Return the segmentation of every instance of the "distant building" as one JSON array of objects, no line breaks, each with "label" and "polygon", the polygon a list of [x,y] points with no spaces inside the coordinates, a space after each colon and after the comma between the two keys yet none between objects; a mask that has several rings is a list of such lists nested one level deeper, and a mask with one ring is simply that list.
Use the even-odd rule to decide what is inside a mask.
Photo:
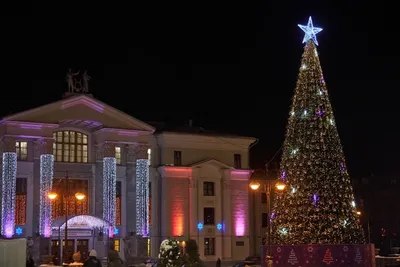
[{"label": "distant building", "polygon": [[360,178],[362,179],[353,180],[353,185],[357,199],[359,199],[358,205],[361,212],[361,223],[363,224],[366,234],[367,240],[369,236],[372,243],[373,242],[377,248],[381,248],[383,250],[400,246],[400,179],[393,178],[387,179],[383,179],[382,177],[371,175],[371,176]]},{"label": "distant building", "polygon": [[[2,142],[2,214],[1,223],[2,235],[6,237],[25,237],[39,235],[50,243],[48,254],[59,252],[59,239],[64,239],[64,227],[65,203],[68,203],[69,226],[67,247],[68,251],[80,251],[85,258],[89,249],[96,248],[100,257],[105,254],[105,240],[109,240],[122,257],[157,256],[163,238],[174,237],[180,240],[191,238],[198,242],[201,256],[204,260],[229,259],[235,260],[244,259],[249,253],[248,181],[250,174],[248,162],[249,147],[256,139],[246,137],[228,136],[206,133],[190,127],[186,129],[156,131],[154,127],[84,94],[70,94],[70,96],[56,102],[6,117],[0,122],[0,135]],[[69,191],[63,202],[61,195],[65,194],[63,180],[68,171]],[[50,191],[55,191],[59,196],[53,200],[47,199]],[[74,195],[79,192],[85,195],[84,200],[77,200]]]}]

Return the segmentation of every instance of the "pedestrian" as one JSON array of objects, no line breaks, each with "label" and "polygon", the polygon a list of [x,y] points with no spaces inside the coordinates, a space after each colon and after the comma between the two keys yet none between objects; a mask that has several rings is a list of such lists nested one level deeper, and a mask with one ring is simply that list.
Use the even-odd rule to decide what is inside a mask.
[{"label": "pedestrian", "polygon": [[122,261],[119,256],[119,254],[118,252],[114,250],[110,250],[108,254],[108,256],[109,262],[108,267],[122,267],[123,265]]},{"label": "pedestrian", "polygon": [[34,267],[35,265],[33,260],[31,256],[32,255],[29,255],[26,261],[26,267]]},{"label": "pedestrian", "polygon": [[220,258],[218,258],[216,263],[216,267],[221,267],[221,262]]},{"label": "pedestrian", "polygon": [[85,262],[83,266],[86,267],[102,267],[100,260],[97,259],[97,252],[93,249],[92,249],[89,254],[89,257]]}]

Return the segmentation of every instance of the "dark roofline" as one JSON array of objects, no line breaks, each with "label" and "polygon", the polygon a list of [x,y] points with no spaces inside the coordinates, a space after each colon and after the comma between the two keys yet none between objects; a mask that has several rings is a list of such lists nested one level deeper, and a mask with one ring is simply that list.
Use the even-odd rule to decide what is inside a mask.
[{"label": "dark roofline", "polygon": [[257,138],[245,136],[236,135],[227,133],[219,132],[211,130],[205,129],[202,127],[198,127],[194,126],[186,125],[175,127],[171,127],[166,124],[167,123],[159,122],[145,122],[148,124],[156,128],[155,134],[170,133],[174,134],[189,135],[194,135],[214,137],[223,137],[236,138],[254,140],[252,139],[257,140]]}]

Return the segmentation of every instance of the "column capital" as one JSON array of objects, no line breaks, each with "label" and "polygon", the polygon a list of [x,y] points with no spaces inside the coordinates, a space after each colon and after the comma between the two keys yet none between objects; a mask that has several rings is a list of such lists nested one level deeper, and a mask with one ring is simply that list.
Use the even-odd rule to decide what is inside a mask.
[{"label": "column capital", "polygon": [[96,161],[102,161],[104,157],[115,157],[115,144],[110,142],[106,142],[98,144],[95,145],[96,153]]},{"label": "column capital", "polygon": [[4,136],[1,140],[1,148],[2,152],[16,152],[16,138],[12,136]]},{"label": "column capital", "polygon": [[33,141],[34,147],[34,156],[35,158],[39,158],[41,154],[53,154],[53,146],[54,140],[52,139],[37,139]]},{"label": "column capital", "polygon": [[127,145],[127,161],[128,163],[132,163],[136,162],[136,159],[148,159],[148,150],[149,146],[147,144],[139,143],[137,144],[133,144]]},{"label": "column capital", "polygon": [[140,143],[136,145],[136,150],[137,148],[136,153],[137,153],[136,158],[139,159],[148,159],[148,150],[149,146],[146,144]]}]

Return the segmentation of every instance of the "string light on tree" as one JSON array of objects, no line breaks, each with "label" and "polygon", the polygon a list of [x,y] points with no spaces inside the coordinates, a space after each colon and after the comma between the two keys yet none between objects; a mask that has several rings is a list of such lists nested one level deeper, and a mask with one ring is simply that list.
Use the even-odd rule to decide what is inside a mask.
[{"label": "string light on tree", "polygon": [[54,159],[54,155],[50,154],[44,154],[40,156],[40,212],[39,233],[46,237],[51,237],[51,220],[52,206],[51,199],[47,196],[52,189],[53,173]]},{"label": "string light on tree", "polygon": [[14,234],[15,222],[15,204],[16,184],[17,162],[17,154],[14,152],[3,152],[2,165],[2,202],[1,233],[3,235],[7,238],[11,238]]},{"label": "string light on tree", "polygon": [[[272,233],[273,243],[278,244],[359,244],[364,242],[363,234],[355,208],[354,196],[350,178],[346,170],[344,155],[335,123],[333,111],[329,98],[318,55],[316,34],[321,32],[321,28],[314,27],[310,16],[307,26],[299,25],[305,34],[303,41],[306,43],[300,66],[308,66],[300,69],[291,108],[291,114],[299,114],[303,116],[290,116],[288,122],[280,167],[280,173],[285,173],[287,186],[293,190],[276,196],[273,208]],[[282,228],[288,231],[282,232]]]},{"label": "string light on tree", "polygon": [[116,208],[115,210],[116,204],[116,157],[105,157],[103,160],[103,219],[111,224],[108,230],[109,236],[113,238],[114,232],[114,227],[116,223]]}]

